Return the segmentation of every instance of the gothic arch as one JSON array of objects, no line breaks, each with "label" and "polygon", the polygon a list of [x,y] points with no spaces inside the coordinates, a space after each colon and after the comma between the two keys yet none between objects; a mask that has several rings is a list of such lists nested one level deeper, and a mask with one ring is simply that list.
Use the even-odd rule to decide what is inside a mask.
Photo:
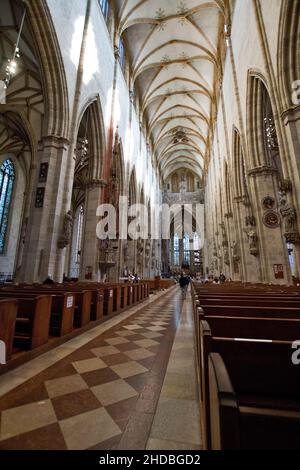
[{"label": "gothic arch", "polygon": [[270,96],[268,84],[261,73],[251,70],[248,73],[247,100],[247,127],[248,143],[250,159],[247,170],[260,167],[275,167],[281,165],[278,151],[277,159],[277,164],[273,161],[274,154],[271,151],[267,141],[267,128],[266,119],[270,119],[273,137],[276,138],[276,150],[278,147],[276,125],[277,116],[274,110],[275,109]]},{"label": "gothic arch", "polygon": [[[25,111],[10,105],[2,105],[0,115],[0,163],[8,157],[13,162],[15,169],[15,180],[7,231],[7,249],[5,253],[6,259],[2,258],[2,269],[8,270],[5,266],[9,266],[9,272],[17,274],[22,258],[26,228],[28,219],[32,193],[36,175],[37,161],[37,148],[36,135],[26,115]],[[10,237],[12,228],[13,232]]]},{"label": "gothic arch", "polygon": [[87,130],[86,135],[88,141],[89,159],[89,177],[91,181],[100,179],[103,165],[103,159],[105,155],[106,145],[105,132],[103,116],[99,95],[97,95],[88,100],[83,107],[79,115],[75,136],[79,134],[80,128],[85,116]]},{"label": "gothic arch", "polygon": [[28,14],[30,26],[34,37],[41,67],[41,72],[43,81],[45,100],[45,107],[46,111],[43,129],[44,135],[54,135],[59,137],[68,138],[69,130],[69,116],[68,93],[66,77],[61,52],[49,9],[46,0],[40,0],[37,2],[33,2],[26,0],[25,2]]},{"label": "gothic arch", "polygon": [[300,79],[300,63],[299,59],[300,49],[300,24],[299,20],[300,16],[300,1],[284,0],[282,2],[279,24],[280,24],[278,39],[278,44],[277,65],[280,91],[283,104],[283,112],[293,105],[292,100],[292,83],[295,81]]}]

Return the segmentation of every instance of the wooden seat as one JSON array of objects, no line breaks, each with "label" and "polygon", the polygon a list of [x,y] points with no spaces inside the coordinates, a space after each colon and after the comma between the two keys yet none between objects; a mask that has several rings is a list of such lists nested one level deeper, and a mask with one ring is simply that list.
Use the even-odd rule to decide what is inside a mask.
[{"label": "wooden seat", "polygon": [[[248,449],[269,450],[287,449],[295,450],[300,448],[300,411],[296,409],[286,409],[271,403],[271,407],[262,407],[251,403],[246,406],[241,404],[232,381],[230,371],[223,360],[221,355],[217,353],[210,353],[208,358],[209,376],[210,411],[211,445],[212,450],[244,450]],[[291,384],[285,384],[287,388]]]},{"label": "wooden seat", "polygon": [[14,338],[14,346],[18,347],[22,347],[26,349],[34,349],[48,342],[49,334],[51,310],[51,305],[52,299],[50,295],[41,295],[31,299],[18,297],[18,306]]}]

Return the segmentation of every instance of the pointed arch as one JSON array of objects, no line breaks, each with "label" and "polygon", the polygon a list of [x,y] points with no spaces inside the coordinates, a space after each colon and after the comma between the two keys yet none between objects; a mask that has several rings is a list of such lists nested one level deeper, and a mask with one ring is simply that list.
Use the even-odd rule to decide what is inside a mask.
[{"label": "pointed arch", "polygon": [[293,105],[292,98],[293,91],[292,87],[292,83],[300,79],[300,62],[299,58],[300,52],[300,1],[284,0],[282,2],[279,23],[278,47],[277,62],[277,66],[280,90],[284,107],[283,111],[285,111]]},{"label": "pointed arch", "polygon": [[129,207],[137,202],[137,183],[135,169],[134,167],[133,169],[130,176],[128,190],[128,201]]},{"label": "pointed arch", "polygon": [[99,95],[91,97],[82,108],[78,119],[76,132],[77,136],[80,130],[80,126],[85,122],[87,129],[86,135],[88,140],[89,160],[89,176],[91,180],[97,180],[101,178],[101,175],[103,163],[103,158],[105,154],[106,148],[105,128],[101,104]]},{"label": "pointed arch", "polygon": [[242,146],[242,142],[240,133],[237,128],[233,127],[233,155],[234,177],[234,185],[235,197],[241,198],[245,198],[248,194],[246,173],[244,157],[244,154]]},{"label": "pointed arch", "polygon": [[277,137],[276,124],[277,119],[274,112],[274,107],[271,101],[270,94],[268,90],[268,85],[262,74],[256,71],[250,70],[248,74],[247,107],[247,116],[249,152],[251,160],[249,163],[251,169],[261,167],[266,167],[278,170],[279,174],[282,172],[281,166],[281,162]]},{"label": "pointed arch", "polygon": [[43,131],[44,135],[53,135],[61,137],[68,138],[69,130],[69,115],[68,92],[67,84],[63,61],[60,48],[51,16],[46,0],[40,0],[36,2],[27,1],[25,2],[28,15],[29,21],[35,41],[41,67],[41,72],[43,80],[46,112]]}]

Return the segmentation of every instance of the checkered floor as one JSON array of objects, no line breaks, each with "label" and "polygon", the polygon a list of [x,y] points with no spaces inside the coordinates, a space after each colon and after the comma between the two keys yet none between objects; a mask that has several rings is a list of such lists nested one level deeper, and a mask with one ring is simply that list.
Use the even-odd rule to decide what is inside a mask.
[{"label": "checkered floor", "polygon": [[0,410],[0,449],[103,449],[130,448],[130,443],[135,442],[136,449],[145,447],[163,380],[176,329],[177,320],[180,312],[179,293],[174,291],[167,294],[79,349],[12,391],[1,399]]}]

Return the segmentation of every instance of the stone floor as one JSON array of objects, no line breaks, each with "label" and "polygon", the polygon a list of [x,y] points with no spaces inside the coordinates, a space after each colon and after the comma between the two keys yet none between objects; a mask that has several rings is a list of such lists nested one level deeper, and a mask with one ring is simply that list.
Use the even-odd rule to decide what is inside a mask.
[{"label": "stone floor", "polygon": [[111,323],[88,332],[27,365],[0,378],[0,449],[106,449],[200,449],[200,439],[194,356],[192,312],[190,295],[183,303],[178,288],[174,288],[151,303],[147,302]]}]

